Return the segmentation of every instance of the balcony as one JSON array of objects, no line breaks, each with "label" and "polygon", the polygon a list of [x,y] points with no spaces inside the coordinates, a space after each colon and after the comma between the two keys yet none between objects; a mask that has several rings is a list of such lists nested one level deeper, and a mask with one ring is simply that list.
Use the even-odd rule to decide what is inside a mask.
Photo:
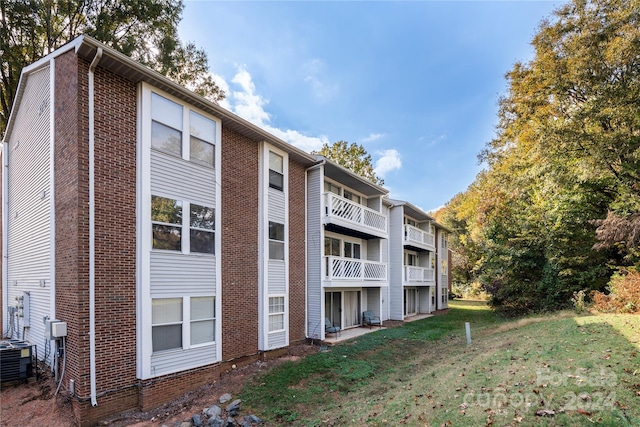
[{"label": "balcony", "polygon": [[416,247],[422,249],[435,251],[435,236],[431,233],[411,225],[405,224],[404,227],[404,244],[410,246]]},{"label": "balcony", "polygon": [[365,260],[332,256],[325,256],[325,281],[352,282],[372,282],[371,285],[378,286],[387,281],[387,263]]},{"label": "balcony", "polygon": [[404,281],[414,283],[433,283],[435,279],[435,271],[431,268],[427,268],[412,266],[404,265]]},{"label": "balcony", "polygon": [[387,217],[381,213],[365,206],[356,203],[332,193],[323,193],[323,210],[325,214],[324,224],[332,224],[357,231],[374,237],[383,238],[388,238],[387,223]]}]

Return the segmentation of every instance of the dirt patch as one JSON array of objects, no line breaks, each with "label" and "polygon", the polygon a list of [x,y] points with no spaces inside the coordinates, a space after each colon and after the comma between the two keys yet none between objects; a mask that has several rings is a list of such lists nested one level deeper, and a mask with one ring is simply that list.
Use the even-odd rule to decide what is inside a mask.
[{"label": "dirt patch", "polygon": [[561,319],[575,316],[575,313],[568,311],[563,311],[546,316],[542,317],[528,317],[509,322],[501,325],[493,329],[493,332],[498,332],[498,333],[510,331],[516,329],[527,326],[532,324],[544,322],[548,321],[552,319]]},{"label": "dirt patch", "polygon": [[[318,351],[316,346],[304,344],[290,347],[287,355],[266,361],[261,361],[228,372],[213,384],[207,384],[180,397],[152,411],[128,411],[104,420],[99,424],[105,426],[123,426],[138,427],[172,425],[176,422],[185,420],[195,414],[201,414],[203,409],[217,403],[220,396],[225,393],[229,393],[235,398],[246,383],[256,375],[287,361],[296,361],[305,356]],[[0,426],[5,427],[38,425],[53,427],[70,427],[75,425],[70,398],[60,393],[56,397],[54,378],[46,366],[40,365],[38,371],[38,379],[33,378],[25,382],[3,384],[0,393]]]},{"label": "dirt patch", "polygon": [[0,394],[1,409],[0,414],[0,426],[7,427],[21,425],[44,425],[52,427],[68,427],[74,425],[72,408],[69,400],[61,396],[54,396],[55,388],[54,378],[48,369],[42,364],[38,369],[38,376],[32,378],[25,382],[18,382],[2,384]]}]

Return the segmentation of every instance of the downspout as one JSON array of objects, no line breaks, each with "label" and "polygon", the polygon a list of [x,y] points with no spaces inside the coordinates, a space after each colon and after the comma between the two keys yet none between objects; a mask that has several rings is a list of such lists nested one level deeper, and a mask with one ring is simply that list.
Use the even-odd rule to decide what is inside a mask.
[{"label": "downspout", "polygon": [[90,328],[89,332],[90,344],[90,397],[92,406],[97,406],[96,393],[96,361],[95,328],[95,156],[94,91],[94,72],[96,67],[102,56],[103,50],[99,47],[93,60],[90,65],[88,75],[88,104],[89,126],[89,306]]},{"label": "downspout", "polygon": [[1,146],[2,152],[2,237],[2,295],[2,307],[0,307],[2,319],[3,330],[0,331],[2,335],[7,327],[9,319],[7,313],[9,303],[7,299],[8,293],[8,256],[7,252],[8,244],[8,180],[8,158],[9,144],[5,142]]}]

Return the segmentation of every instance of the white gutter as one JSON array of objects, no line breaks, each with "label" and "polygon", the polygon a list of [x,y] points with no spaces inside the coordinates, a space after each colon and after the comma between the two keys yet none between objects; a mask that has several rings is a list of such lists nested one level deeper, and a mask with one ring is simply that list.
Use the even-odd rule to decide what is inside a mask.
[{"label": "white gutter", "polygon": [[97,406],[96,394],[96,369],[95,334],[95,159],[94,98],[94,72],[96,67],[102,56],[103,51],[102,48],[98,47],[96,54],[90,65],[88,75],[88,104],[89,126],[89,305],[90,327],[89,333],[90,343],[90,394],[92,406]]}]

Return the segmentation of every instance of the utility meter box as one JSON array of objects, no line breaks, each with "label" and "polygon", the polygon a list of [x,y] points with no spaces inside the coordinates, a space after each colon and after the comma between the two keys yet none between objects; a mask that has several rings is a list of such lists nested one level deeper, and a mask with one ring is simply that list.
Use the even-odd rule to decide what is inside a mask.
[{"label": "utility meter box", "polygon": [[45,338],[49,340],[53,340],[67,336],[67,323],[59,320],[47,320],[45,324]]},{"label": "utility meter box", "polygon": [[56,338],[60,338],[68,336],[67,335],[67,323],[65,322],[57,322],[52,324],[52,334],[51,332],[52,337]]}]

